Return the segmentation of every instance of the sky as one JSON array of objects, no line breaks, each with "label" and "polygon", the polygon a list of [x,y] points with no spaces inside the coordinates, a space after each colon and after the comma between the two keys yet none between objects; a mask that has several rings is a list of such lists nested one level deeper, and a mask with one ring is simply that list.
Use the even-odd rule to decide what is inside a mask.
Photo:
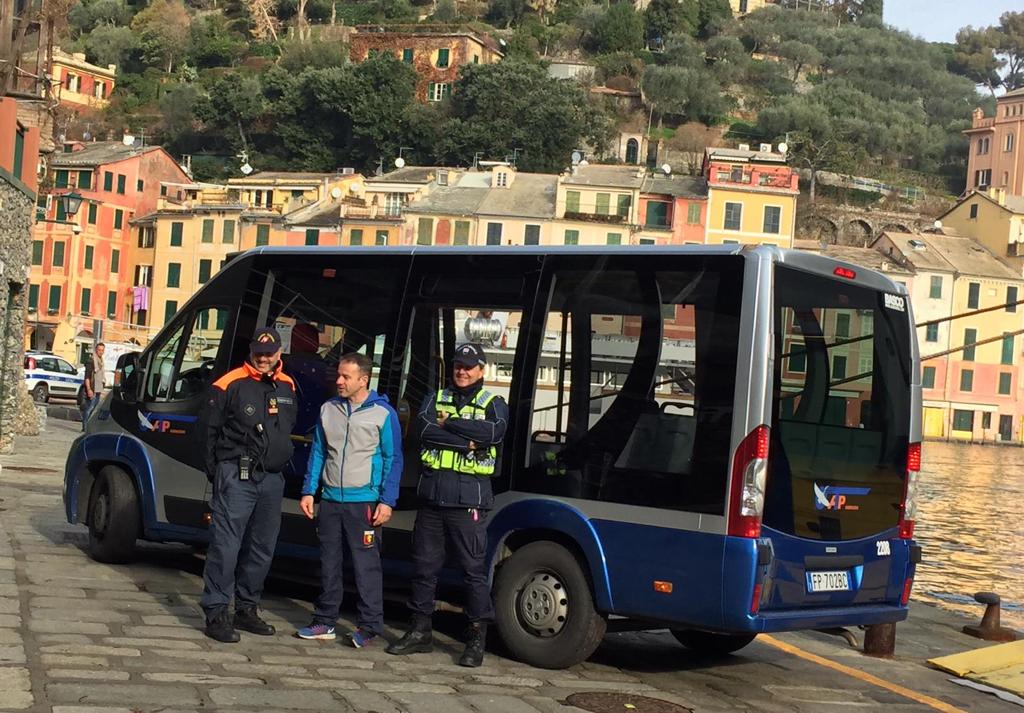
[{"label": "sky", "polygon": [[968,24],[977,27],[995,25],[1003,12],[1024,9],[1022,0],[884,0],[884,20],[888,24],[930,41],[943,42],[953,42],[957,31]]}]

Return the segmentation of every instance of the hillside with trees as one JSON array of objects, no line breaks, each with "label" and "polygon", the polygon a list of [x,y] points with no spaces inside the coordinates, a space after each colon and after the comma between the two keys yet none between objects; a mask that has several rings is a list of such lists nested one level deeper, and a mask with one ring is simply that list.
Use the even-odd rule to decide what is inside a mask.
[{"label": "hillside with trees", "polygon": [[[109,109],[86,122],[67,117],[58,129],[67,134],[118,135],[123,128],[164,144],[175,155],[191,154],[198,179],[232,174],[243,151],[257,168],[329,170],[346,165],[370,172],[402,146],[415,163],[468,165],[476,152],[499,158],[520,147],[519,166],[527,170],[559,170],[571,149],[586,143],[603,152],[618,125],[641,126],[671,152],[686,153],[689,143],[722,136],[743,143],[788,141],[794,163],[804,168],[854,173],[956,193],[962,189],[967,147],[962,133],[975,106],[992,103],[977,87],[1010,89],[1024,85],[1024,13],[1006,13],[997,27],[962,30],[955,45],[932,44],[883,25],[880,0],[836,0],[823,12],[771,6],[734,20],[727,0],[653,0],[642,13],[626,2],[610,4],[578,0],[447,0],[415,5],[406,0],[161,0],[135,5],[122,0],[80,0],[69,12],[63,48],[86,53],[91,62],[118,64],[118,83]],[[385,55],[351,65],[337,31],[343,24],[417,22],[466,26],[504,40],[507,56],[502,64],[468,67],[445,102],[423,106],[413,100],[414,76],[410,67]],[[593,83],[642,92],[644,106],[631,110],[591,92],[585,84],[549,78],[544,64],[556,59],[584,60],[595,67]]]}]

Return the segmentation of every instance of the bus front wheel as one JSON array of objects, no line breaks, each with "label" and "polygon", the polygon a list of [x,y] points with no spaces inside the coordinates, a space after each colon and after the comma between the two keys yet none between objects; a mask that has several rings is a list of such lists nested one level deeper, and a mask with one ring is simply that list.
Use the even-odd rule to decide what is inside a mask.
[{"label": "bus front wheel", "polygon": [[579,562],[567,549],[553,542],[541,541],[523,546],[504,562],[496,574],[494,588],[496,625],[503,641],[513,656],[533,666],[549,669],[562,669],[586,660],[602,641],[606,628],[606,621],[595,609],[589,581]]},{"label": "bus front wheel", "polygon": [[107,466],[101,470],[91,490],[89,512],[89,554],[95,560],[106,563],[122,563],[132,559],[140,529],[140,515],[138,495],[130,476],[117,466]]},{"label": "bus front wheel", "polygon": [[740,634],[716,633],[697,630],[671,629],[671,633],[683,646],[698,653],[716,656],[727,655],[739,650],[752,642],[756,638],[756,633]]}]

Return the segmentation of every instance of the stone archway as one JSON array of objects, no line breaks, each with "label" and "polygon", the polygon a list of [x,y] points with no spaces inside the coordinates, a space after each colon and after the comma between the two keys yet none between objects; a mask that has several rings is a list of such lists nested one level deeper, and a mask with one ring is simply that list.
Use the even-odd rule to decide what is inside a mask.
[{"label": "stone archway", "polygon": [[848,222],[844,228],[844,242],[848,245],[860,247],[866,247],[870,242],[873,236],[874,232],[871,225],[867,221],[860,219],[855,219]]},{"label": "stone archway", "polygon": [[800,220],[798,233],[801,238],[812,240],[816,240],[823,245],[833,245],[837,244],[840,232],[839,227],[835,222],[828,218],[813,215]]},{"label": "stone archway", "polygon": [[887,232],[908,233],[915,232],[902,223],[886,223],[882,228],[879,234]]}]

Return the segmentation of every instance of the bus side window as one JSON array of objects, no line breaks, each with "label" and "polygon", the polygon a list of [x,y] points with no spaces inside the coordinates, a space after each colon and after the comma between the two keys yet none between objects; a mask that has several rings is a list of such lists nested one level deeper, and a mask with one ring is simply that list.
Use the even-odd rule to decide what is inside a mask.
[{"label": "bus side window", "polygon": [[146,377],[146,400],[165,402],[186,401],[203,394],[213,379],[220,350],[222,337],[229,313],[227,307],[204,307],[188,315],[166,339],[153,355]]}]

